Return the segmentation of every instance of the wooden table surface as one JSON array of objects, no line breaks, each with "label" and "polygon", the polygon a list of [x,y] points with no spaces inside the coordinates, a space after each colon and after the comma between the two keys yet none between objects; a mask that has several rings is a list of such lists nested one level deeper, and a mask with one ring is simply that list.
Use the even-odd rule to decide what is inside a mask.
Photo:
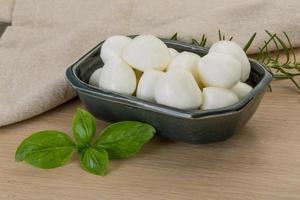
[{"label": "wooden table surface", "polygon": [[[207,145],[192,145],[170,141],[157,137],[147,144],[137,156],[124,160],[114,160],[110,163],[108,176],[102,177],[87,173],[80,168],[77,158],[75,158],[67,165],[56,169],[48,170],[43,170],[35,168],[23,163],[14,162],[14,154],[17,147],[22,140],[33,132],[45,129],[56,129],[70,133],[71,120],[76,108],[82,106],[77,98],[51,111],[26,121],[12,125],[0,128],[0,199],[7,200],[13,199],[24,200],[77,200],[87,199],[108,200],[113,199],[146,200],[169,200],[173,199],[208,200],[212,199],[227,200],[281,200],[300,199],[300,93],[296,91],[289,81],[277,81],[272,83],[273,91],[266,94],[258,110],[242,131],[226,141]],[[102,129],[108,123],[97,121],[98,130]]]}]

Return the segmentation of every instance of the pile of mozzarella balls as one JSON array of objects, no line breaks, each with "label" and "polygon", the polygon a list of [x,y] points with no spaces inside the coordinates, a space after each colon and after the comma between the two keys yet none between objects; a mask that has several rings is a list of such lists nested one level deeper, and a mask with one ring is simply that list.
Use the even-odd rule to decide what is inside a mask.
[{"label": "pile of mozzarella balls", "polygon": [[212,45],[208,54],[202,57],[194,53],[185,51],[179,53],[175,49],[167,47],[164,42],[152,35],[140,35],[132,39],[128,37],[119,35],[110,37],[103,43],[100,55],[104,63],[103,67],[96,70],[90,77],[89,84],[104,89],[127,95],[133,95],[144,100],[168,106],[186,110],[197,109],[207,110],[225,107],[236,103],[242,98],[246,96],[253,88],[244,82],[249,78],[250,70],[250,63],[245,53],[241,47],[235,43],[230,41],[220,41]]}]

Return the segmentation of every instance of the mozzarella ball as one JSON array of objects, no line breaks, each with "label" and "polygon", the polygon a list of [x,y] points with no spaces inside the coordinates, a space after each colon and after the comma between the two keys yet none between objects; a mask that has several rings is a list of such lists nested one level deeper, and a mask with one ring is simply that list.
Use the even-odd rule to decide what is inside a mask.
[{"label": "mozzarella ball", "polygon": [[93,72],[89,79],[89,84],[95,86],[95,87],[99,87],[99,84],[100,76],[102,68],[99,68]]},{"label": "mozzarella ball", "polygon": [[158,82],[155,89],[155,98],[156,102],[164,105],[181,109],[196,109],[200,107],[202,99],[201,91],[193,77],[188,71],[181,69],[177,69],[169,71],[162,76]]},{"label": "mozzarella ball", "polygon": [[234,85],[240,80],[241,72],[241,65],[236,59],[231,56],[224,54],[212,52],[203,57],[199,61],[199,67],[198,65],[200,79],[204,86],[209,87],[217,87],[230,88]]},{"label": "mozzarella ball", "polygon": [[248,59],[246,54],[242,48],[237,44],[235,42],[229,41],[221,41],[214,43],[209,50],[209,52],[215,52],[222,53],[233,56],[236,59],[240,62],[242,69],[241,77],[241,81],[246,81],[249,77],[251,69],[249,60]]},{"label": "mozzarella ball", "polygon": [[132,67],[138,70],[143,71],[150,69],[165,70],[168,65],[170,61],[170,53],[168,48],[161,40],[156,37],[152,35],[142,35],[135,37],[130,44],[126,46],[123,52],[123,59]]},{"label": "mozzarella ball", "polygon": [[203,110],[214,109],[220,108],[232,105],[238,102],[239,100],[237,96],[231,91],[229,89],[213,87],[207,87],[203,89],[203,101],[202,108]]},{"label": "mozzarella ball", "polygon": [[231,91],[235,93],[239,98],[240,99],[244,98],[253,88],[247,84],[242,82],[239,82],[231,88]]},{"label": "mozzarella ball", "polygon": [[100,76],[99,86],[104,89],[105,89],[123,94],[129,95],[133,94],[136,88],[136,76],[134,70],[123,61],[119,58],[120,59],[116,58],[110,60],[104,65],[102,70]]},{"label": "mozzarella ball", "polygon": [[107,39],[106,39],[101,48],[100,56],[102,60],[104,63],[109,62],[107,61],[116,57],[121,58],[123,51],[124,47],[126,47],[132,40],[131,38],[124,36],[118,35],[116,36],[112,36]]},{"label": "mozzarella ball", "polygon": [[199,76],[198,67],[199,60],[201,59],[200,56],[194,53],[184,51],[176,56],[171,62],[168,67],[168,71],[179,68],[181,68],[190,72],[193,76],[198,84],[199,85],[201,85]]},{"label": "mozzarella ball", "polygon": [[170,53],[170,59],[171,61],[180,53],[178,51],[172,48],[168,48]]},{"label": "mozzarella ball", "polygon": [[146,70],[141,77],[137,88],[137,97],[148,101],[155,102],[155,88],[158,81],[164,74],[165,73],[157,70],[149,69],[150,70]]}]

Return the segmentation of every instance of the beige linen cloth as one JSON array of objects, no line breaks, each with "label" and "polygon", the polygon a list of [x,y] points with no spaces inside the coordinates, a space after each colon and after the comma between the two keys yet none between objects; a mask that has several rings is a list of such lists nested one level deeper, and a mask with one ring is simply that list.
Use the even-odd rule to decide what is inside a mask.
[{"label": "beige linen cloth", "polygon": [[245,1],[237,0],[149,0],[61,0],[0,0],[0,22],[12,22],[0,40],[0,126],[6,125],[32,117],[57,106],[76,96],[65,80],[65,69],[87,51],[109,36],[117,34],[130,34],[149,33],[164,37],[170,37],[173,33],[178,32],[181,39],[188,41],[193,37],[198,38],[200,34],[205,33],[208,37],[210,42],[217,40],[217,30],[220,29],[225,33],[233,36],[238,43],[244,44],[254,31],[259,33],[255,45],[261,44],[266,35],[262,32],[267,29],[273,32],[287,31],[293,40],[296,47],[300,45],[300,0],[285,1],[281,0],[249,0]]},{"label": "beige linen cloth", "polygon": [[12,21],[12,13],[14,5],[15,0],[0,0],[0,22],[6,22],[8,23]]}]

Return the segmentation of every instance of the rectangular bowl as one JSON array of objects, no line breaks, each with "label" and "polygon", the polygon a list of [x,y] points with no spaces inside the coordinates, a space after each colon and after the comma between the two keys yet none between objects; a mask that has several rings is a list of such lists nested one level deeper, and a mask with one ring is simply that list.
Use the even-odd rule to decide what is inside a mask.
[{"label": "rectangular bowl", "polygon": [[[236,132],[242,128],[255,112],[272,78],[271,74],[263,65],[250,58],[251,68],[251,72],[247,83],[251,85],[253,89],[248,95],[237,103],[233,105],[219,109],[205,110],[193,110],[187,111],[174,108],[155,103],[148,102],[133,96],[129,96],[113,92],[95,87],[88,84],[89,78],[94,71],[104,65],[100,57],[100,52],[103,41],[67,69],[66,76],[70,84],[74,88],[85,107],[97,118],[103,120],[113,122],[117,121],[132,120],[144,122],[151,124],[156,128],[158,134],[166,138],[193,144],[208,143],[220,141],[230,138]],[[208,49],[201,47],[177,41],[162,39],[167,46],[175,49],[180,52],[187,51],[203,56],[208,53]]]}]

